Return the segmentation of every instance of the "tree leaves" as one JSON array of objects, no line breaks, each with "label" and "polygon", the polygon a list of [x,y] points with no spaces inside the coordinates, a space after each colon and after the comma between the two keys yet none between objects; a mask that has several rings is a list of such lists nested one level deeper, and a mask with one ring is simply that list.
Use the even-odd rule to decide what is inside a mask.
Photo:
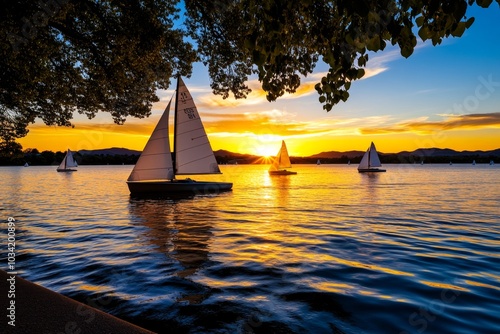
[{"label": "tree leaves", "polygon": [[[368,65],[368,51],[377,52],[383,50],[388,42],[399,46],[401,55],[406,58],[412,55],[417,44],[414,27],[418,27],[418,37],[424,41],[430,39],[434,45],[440,44],[442,39],[450,36],[459,37],[473,23],[473,18],[466,19],[466,9],[474,2],[465,0],[453,1],[406,2],[368,0],[358,1],[341,0],[334,3],[327,1],[292,2],[283,0],[259,2],[255,0],[218,1],[225,4],[215,11],[205,7],[202,0],[186,1],[190,34],[199,46],[198,51],[213,73],[225,72],[225,82],[212,79],[212,86],[223,87],[223,96],[227,97],[236,87],[231,85],[237,74],[228,70],[236,64],[247,66],[247,71],[239,71],[244,75],[238,78],[239,83],[248,80],[248,72],[257,74],[269,101],[274,101],[286,92],[294,92],[301,75],[311,74],[317,60],[321,59],[330,66],[330,71],[315,87],[325,110],[330,110],[336,103],[347,100],[351,82],[365,75],[361,68]],[[486,7],[492,2],[483,1],[477,4]],[[218,62],[220,53],[224,53],[224,62]],[[221,48],[221,44],[233,46]],[[200,11],[204,13],[200,16],[195,14]]]},{"label": "tree leaves", "polygon": [[208,68],[213,92],[226,98],[231,94],[238,98],[245,98],[251,91],[246,83],[250,75],[256,74],[270,101],[274,101],[286,93],[294,93],[300,85],[302,77],[312,73],[320,58],[329,66],[329,71],[315,87],[324,109],[329,112],[338,102],[347,100],[352,82],[365,76],[363,68],[369,64],[368,52],[381,52],[388,43],[399,46],[402,57],[411,57],[417,42],[417,36],[436,45],[449,36],[460,37],[475,20],[466,16],[467,8],[476,2],[480,7],[489,7],[493,0],[423,1],[368,0],[311,1],[267,0],[185,0],[185,11],[181,20],[177,6],[178,0],[102,1],[85,0],[42,2],[24,0],[6,2],[0,13],[0,32],[6,37],[0,45],[0,112],[12,114],[2,131],[2,138],[12,139],[26,134],[26,126],[39,117],[48,125],[70,125],[74,111],[92,118],[100,111],[109,112],[116,123],[122,124],[128,116],[148,117],[153,102],[157,101],[156,89],[168,87],[172,75],[189,75],[193,61],[202,61]]},{"label": "tree leaves", "polygon": [[[122,124],[128,116],[144,117],[149,115],[152,103],[158,100],[155,90],[168,87],[170,78],[177,72],[186,75],[190,73],[192,62],[197,58],[191,44],[184,41],[184,33],[174,28],[170,18],[177,12],[174,1],[159,1],[127,2],[78,0],[74,1],[42,2],[24,1],[8,2],[2,7],[0,29],[3,35],[17,36],[0,45],[0,71],[2,78],[0,85],[0,107],[17,115],[17,125],[24,127],[38,117],[49,125],[69,126],[74,113],[78,112],[92,118],[100,111],[109,112],[116,123]],[[16,136],[24,135],[18,132]]]}]

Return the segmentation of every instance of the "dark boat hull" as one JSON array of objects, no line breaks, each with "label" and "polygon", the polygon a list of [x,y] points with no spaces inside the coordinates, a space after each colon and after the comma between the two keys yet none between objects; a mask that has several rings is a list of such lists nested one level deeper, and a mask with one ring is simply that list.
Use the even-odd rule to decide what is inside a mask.
[{"label": "dark boat hull", "polygon": [[231,191],[233,183],[223,182],[212,182],[196,181],[189,179],[184,180],[162,180],[140,181],[127,181],[127,184],[132,195],[155,194],[170,195],[183,194],[202,195],[215,194],[226,191]]},{"label": "dark boat hull", "polygon": [[386,170],[384,169],[373,168],[370,168],[366,169],[358,169],[359,174],[360,173],[364,173],[369,172],[367,173],[378,172],[386,172]]},{"label": "dark boat hull", "polygon": [[75,172],[78,170],[72,169],[57,169],[57,172]]},{"label": "dark boat hull", "polygon": [[269,171],[269,174],[272,175],[294,175],[298,173],[296,172],[295,172],[284,170],[278,170],[276,171]]}]

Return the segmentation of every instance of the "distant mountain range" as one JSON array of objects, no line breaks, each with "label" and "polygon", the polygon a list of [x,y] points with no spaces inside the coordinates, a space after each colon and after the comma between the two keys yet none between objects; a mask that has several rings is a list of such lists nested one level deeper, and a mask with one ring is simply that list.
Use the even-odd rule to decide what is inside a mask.
[{"label": "distant mountain range", "polygon": [[[411,151],[403,151],[396,153],[387,153],[379,152],[382,162],[391,163],[405,163],[418,161],[437,162],[448,162],[451,158],[458,162],[467,162],[473,159],[486,161],[488,159],[500,159],[500,148],[495,150],[483,151],[479,150],[475,151],[457,151],[450,149],[428,148]],[[340,163],[350,160],[354,163],[358,162],[365,152],[353,150],[351,151],[328,151],[304,157],[292,157],[292,163],[315,163],[319,158],[325,163]],[[256,163],[262,163],[263,159],[261,156],[231,152],[226,150],[218,150],[214,152],[219,161],[223,163],[239,163],[243,164]],[[77,153],[84,155],[140,155],[141,151],[114,147],[109,149],[89,150],[82,150]]]},{"label": "distant mountain range", "polygon": [[450,149],[429,148],[431,149],[418,149],[412,152],[404,151],[397,153],[397,155],[405,156],[409,156],[414,155],[412,156],[435,157],[446,157],[469,156],[475,156],[484,157],[493,156],[500,157],[500,148],[498,149],[486,151],[477,150],[475,151],[457,151]]},{"label": "distant mountain range", "polygon": [[115,147],[106,149],[90,150],[81,150],[77,152],[81,154],[84,155],[136,155],[140,155],[141,151],[127,149],[125,148],[120,148]]},{"label": "distant mountain range", "polygon": [[[427,157],[446,157],[469,156],[478,156],[482,157],[493,156],[500,156],[500,148],[495,150],[485,151],[456,151],[451,149],[429,148],[424,149],[418,149],[414,151],[402,151],[398,153],[387,153],[379,152],[380,155],[396,155],[406,157],[412,156]],[[340,158],[343,156],[347,156],[348,158],[352,158],[364,155],[364,151],[347,151],[343,152],[333,151],[324,152],[310,156],[310,157],[315,158]]]}]

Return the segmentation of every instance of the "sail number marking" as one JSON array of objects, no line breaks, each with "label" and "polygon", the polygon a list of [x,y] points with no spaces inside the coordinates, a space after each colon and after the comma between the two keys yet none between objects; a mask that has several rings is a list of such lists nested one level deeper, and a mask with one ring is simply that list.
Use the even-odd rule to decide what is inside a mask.
[{"label": "sail number marking", "polygon": [[192,108],[186,108],[185,110],[184,108],[184,112],[188,117],[190,119],[196,119],[196,117],[195,110]]}]

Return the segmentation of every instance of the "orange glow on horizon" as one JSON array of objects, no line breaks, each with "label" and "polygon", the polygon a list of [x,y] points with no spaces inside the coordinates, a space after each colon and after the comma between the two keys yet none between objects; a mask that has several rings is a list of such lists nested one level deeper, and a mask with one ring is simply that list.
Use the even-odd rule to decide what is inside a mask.
[{"label": "orange glow on horizon", "polygon": [[[411,151],[421,148],[447,148],[459,151],[468,150],[491,150],[499,148],[500,138],[500,123],[494,119],[500,114],[494,112],[484,125],[479,117],[462,117],[459,123],[454,117],[450,117],[441,122],[411,121],[390,124],[391,119],[385,116],[356,119],[323,118],[306,122],[294,119],[293,115],[283,112],[273,110],[269,111],[239,114],[235,113],[224,114],[204,113],[204,124],[214,151],[221,149],[236,153],[272,157],[276,155],[281,145],[281,141],[285,139],[290,156],[308,156],[330,151],[365,151],[372,140],[380,153],[396,153],[402,151]],[[35,148],[39,150],[63,151],[69,148],[75,151],[120,147],[142,151],[159,118],[157,114],[147,119],[131,120],[122,125],[86,122],[82,123],[75,123],[75,128],[51,127],[37,123],[28,127],[29,131],[27,136],[18,140],[24,149]],[[362,129],[358,124],[364,124]],[[451,123],[452,128],[447,130]]]}]

